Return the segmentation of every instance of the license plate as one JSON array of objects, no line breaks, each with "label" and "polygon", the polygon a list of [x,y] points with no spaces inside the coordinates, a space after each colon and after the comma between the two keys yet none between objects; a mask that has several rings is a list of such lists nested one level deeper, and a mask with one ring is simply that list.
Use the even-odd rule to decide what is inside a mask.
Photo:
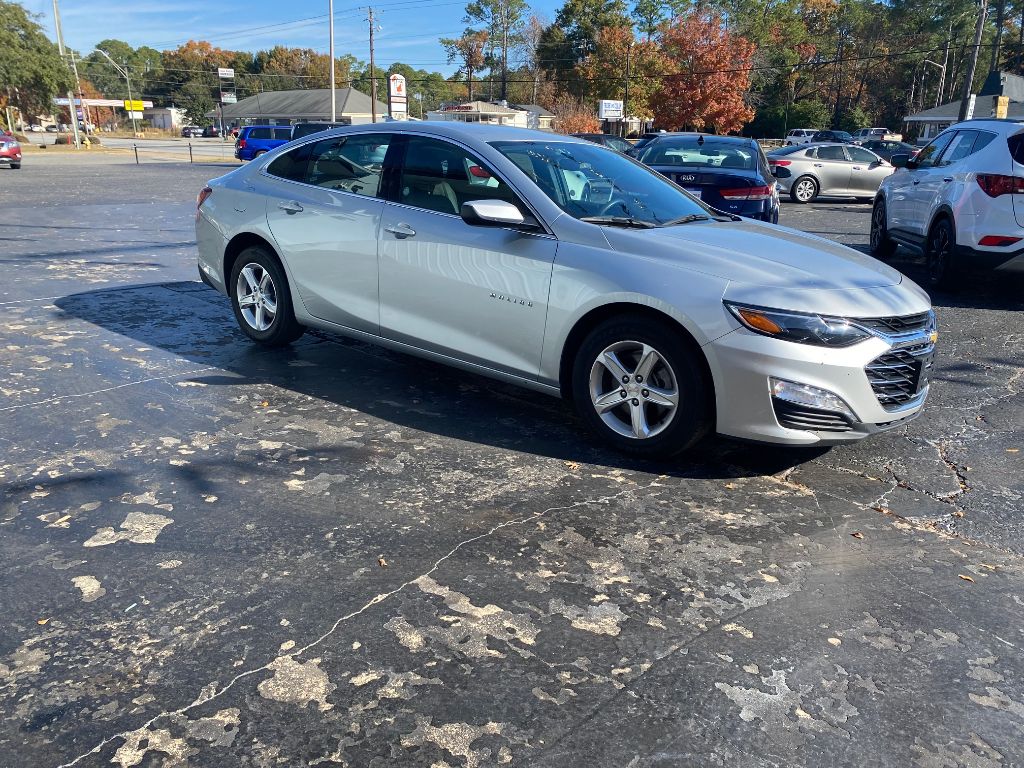
[{"label": "license plate", "polygon": [[702,190],[699,188],[688,187],[684,187],[685,191],[686,191],[698,199],[702,199]]}]

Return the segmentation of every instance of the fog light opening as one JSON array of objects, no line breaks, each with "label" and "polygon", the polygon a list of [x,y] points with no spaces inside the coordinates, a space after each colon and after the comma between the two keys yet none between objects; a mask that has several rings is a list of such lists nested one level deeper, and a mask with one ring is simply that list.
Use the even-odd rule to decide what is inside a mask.
[{"label": "fog light opening", "polygon": [[853,422],[858,422],[857,418],[848,404],[838,395],[827,390],[800,383],[770,377],[769,380],[772,396],[777,399],[813,408],[839,413],[847,417]]}]

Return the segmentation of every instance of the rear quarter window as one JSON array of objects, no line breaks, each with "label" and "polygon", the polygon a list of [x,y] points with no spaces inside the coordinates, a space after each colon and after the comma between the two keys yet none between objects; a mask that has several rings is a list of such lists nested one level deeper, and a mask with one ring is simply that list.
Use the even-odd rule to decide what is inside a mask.
[{"label": "rear quarter window", "polygon": [[1015,135],[1008,137],[1007,142],[1010,153],[1012,158],[1016,163],[1024,165],[1024,131]]},{"label": "rear quarter window", "polygon": [[274,128],[274,138],[280,140],[285,140],[287,141],[291,139],[291,128]]}]

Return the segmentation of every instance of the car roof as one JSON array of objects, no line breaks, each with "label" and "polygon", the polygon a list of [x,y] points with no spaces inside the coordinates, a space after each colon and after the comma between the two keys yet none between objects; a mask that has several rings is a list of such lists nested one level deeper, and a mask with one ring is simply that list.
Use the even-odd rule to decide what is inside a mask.
[{"label": "car roof", "polygon": [[349,133],[361,133],[370,130],[386,133],[402,133],[435,136],[445,138],[474,140],[486,143],[497,141],[535,141],[586,144],[585,140],[568,135],[514,127],[456,121],[442,121],[404,121],[346,126],[332,129],[327,135],[343,135]]}]

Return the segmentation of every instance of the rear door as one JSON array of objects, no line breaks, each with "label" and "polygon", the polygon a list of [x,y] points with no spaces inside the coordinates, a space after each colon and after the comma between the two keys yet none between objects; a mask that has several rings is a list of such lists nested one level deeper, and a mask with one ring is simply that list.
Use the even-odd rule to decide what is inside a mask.
[{"label": "rear door", "polygon": [[383,161],[391,140],[391,133],[367,133],[342,136],[310,143],[285,152],[268,165],[262,180],[273,190],[267,201],[267,221],[288,265],[305,307],[313,316],[346,327],[377,334],[379,330],[378,263],[378,234],[385,203],[381,197]]},{"label": "rear door", "polygon": [[462,202],[493,199],[510,201],[526,214],[530,212],[514,190],[473,153],[453,143],[429,137],[409,135],[393,198],[386,206],[381,229],[380,285],[381,335],[442,355],[531,378],[538,377],[551,275],[557,241],[547,234],[510,228],[468,225],[459,214]]},{"label": "rear door", "polygon": [[843,146],[836,145],[818,147],[813,167],[820,183],[819,193],[823,195],[843,195],[852,194],[850,190],[851,168],[852,164],[849,160]]}]

